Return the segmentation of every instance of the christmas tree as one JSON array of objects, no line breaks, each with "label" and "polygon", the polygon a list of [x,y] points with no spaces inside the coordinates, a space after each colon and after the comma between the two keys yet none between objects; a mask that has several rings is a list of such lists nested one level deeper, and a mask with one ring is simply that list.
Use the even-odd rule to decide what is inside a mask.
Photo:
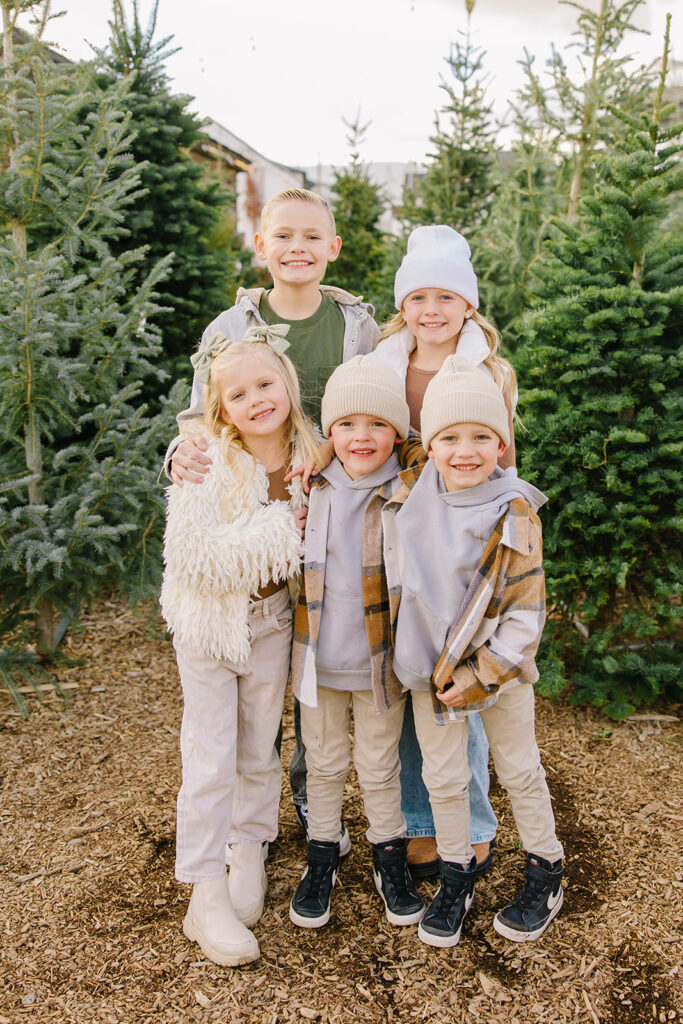
[{"label": "christmas tree", "polygon": [[471,17],[476,0],[465,0],[467,28],[451,46],[449,56],[445,58],[449,73],[447,77],[442,76],[440,86],[446,95],[446,101],[435,117],[435,133],[430,140],[434,148],[428,156],[426,173],[413,190],[406,190],[403,203],[403,216],[411,225],[441,223],[453,226],[471,239],[475,229],[486,221],[494,190],[492,171],[496,130],[492,122],[492,105],[487,99],[487,77],[483,70],[485,51],[473,44],[471,30]]},{"label": "christmas tree", "polygon": [[[149,376],[159,389],[165,388],[154,365],[160,346],[156,290],[169,269],[169,260],[158,262],[136,285],[145,250],[112,251],[120,245],[123,213],[140,194],[140,172],[130,155],[126,82],[113,83],[92,102],[90,69],[51,61],[41,38],[49,18],[49,3],[26,0],[1,0],[3,23],[3,73],[0,85],[0,133],[3,169],[0,178],[0,274],[4,283],[0,303],[0,420],[4,428],[0,456],[0,584],[3,594],[0,635],[17,643],[30,638],[47,655],[54,650],[59,617],[114,583],[129,594],[141,594],[159,576],[163,498],[158,481],[159,449],[172,429],[168,402],[165,417],[147,421],[138,400],[140,381]],[[32,14],[35,34],[15,46],[16,18]]]},{"label": "christmas tree", "polygon": [[342,237],[343,242],[339,257],[330,269],[330,280],[354,294],[364,294],[366,298],[374,292],[375,282],[382,260],[382,233],[378,223],[385,206],[380,189],[370,181],[367,169],[361,160],[360,149],[369,125],[360,125],[358,116],[354,122],[344,122],[349,130],[347,141],[349,146],[350,166],[342,171],[335,172],[335,179],[331,189],[333,195],[332,206],[338,234]]},{"label": "christmas tree", "polygon": [[678,674],[674,627],[681,593],[680,530],[682,432],[679,395],[683,245],[680,234],[668,233],[672,205],[683,182],[679,126],[664,128],[662,102],[667,57],[651,111],[634,117],[612,106],[610,113],[620,124],[620,137],[604,156],[596,157],[596,190],[578,205],[579,224],[557,223],[563,239],[550,245],[551,254],[535,265],[539,282],[537,306],[522,322],[519,362],[523,418],[530,433],[522,445],[522,472],[543,487],[550,499],[544,521],[549,618],[546,628],[546,683],[562,685],[565,678],[573,680],[577,699],[589,699],[615,717],[625,717],[638,704],[674,690]]},{"label": "christmas tree", "polygon": [[[113,0],[113,17],[109,24],[111,35],[107,49],[97,51],[99,68],[95,81],[105,90],[114,81],[127,81],[127,104],[130,112],[131,150],[135,160],[141,163],[140,180],[144,190],[127,205],[121,221],[127,232],[114,245],[114,252],[145,244],[148,248],[148,260],[153,262],[173,252],[173,268],[161,287],[160,300],[167,308],[158,318],[164,342],[160,363],[174,379],[188,376],[188,355],[194,350],[208,321],[234,302],[235,291],[251,265],[252,256],[235,233],[232,217],[232,196],[215,181],[208,180],[200,164],[194,162],[188,151],[202,138],[200,118],[188,109],[191,97],[171,93],[164,63],[177,50],[168,48],[172,37],[155,40],[158,0],[153,5],[146,29],[141,25],[137,0],[133,2],[132,15],[128,24],[121,0]],[[135,281],[140,283],[147,269],[142,263],[135,272]],[[151,391],[144,394],[153,400]]]}]

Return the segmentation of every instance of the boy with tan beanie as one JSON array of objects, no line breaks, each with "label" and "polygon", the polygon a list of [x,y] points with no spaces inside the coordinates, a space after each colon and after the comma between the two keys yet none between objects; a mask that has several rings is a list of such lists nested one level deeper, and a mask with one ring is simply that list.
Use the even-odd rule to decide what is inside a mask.
[{"label": "boy with tan beanie", "polygon": [[423,774],[435,820],[441,886],[421,921],[417,934],[429,946],[455,946],[473,898],[476,862],[471,848],[468,791],[468,715],[479,711],[486,731],[498,778],[509,794],[517,827],[527,853],[525,884],[518,900],[495,915],[494,928],[513,942],[538,939],[562,906],[562,847],[556,836],[553,811],[534,732],[534,684],[538,679],[535,657],[545,618],[541,525],[535,510],[547,500],[536,488],[517,477],[515,469],[501,470],[496,464],[510,441],[508,414],[500,388],[487,375],[457,355],[449,356],[426,389],[421,415],[422,444],[430,459],[423,467],[401,473],[402,486],[383,509],[386,564],[395,645],[393,667],[399,679],[411,692],[416,729],[423,757]]},{"label": "boy with tan beanie", "polygon": [[416,924],[425,908],[413,885],[406,862],[405,820],[401,811],[399,744],[406,696],[392,669],[389,604],[384,568],[382,509],[399,484],[395,444],[409,435],[409,412],[400,378],[389,367],[360,355],[339,366],[330,377],[323,396],[321,414],[323,432],[333,443],[335,458],[313,483],[306,526],[303,586],[295,614],[291,685],[301,704],[302,736],[306,747],[308,807],[307,868],[290,903],[290,919],[300,927],[313,928],[326,924],[330,916],[330,900],[339,862],[342,797],[350,762],[349,724],[351,708],[354,716],[354,759],[369,824],[367,837],[372,846],[375,884],[385,904],[387,920],[394,925]]}]

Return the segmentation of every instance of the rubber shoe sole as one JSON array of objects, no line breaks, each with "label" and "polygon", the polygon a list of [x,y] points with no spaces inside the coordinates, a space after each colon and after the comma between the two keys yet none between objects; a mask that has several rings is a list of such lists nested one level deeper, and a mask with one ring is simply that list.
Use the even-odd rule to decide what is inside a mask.
[{"label": "rubber shoe sole", "polygon": [[331,914],[331,905],[329,904],[324,914],[316,918],[304,917],[295,912],[290,902],[289,913],[289,917],[291,922],[299,927],[312,929],[322,927],[329,922]]},{"label": "rubber shoe sole", "polygon": [[236,945],[233,953],[227,954],[216,950],[206,942],[201,934],[195,927],[187,914],[183,922],[183,932],[190,941],[197,943],[206,957],[213,962],[221,966],[238,966],[253,962],[261,957],[258,943],[255,939]]},{"label": "rubber shoe sole", "polygon": [[540,927],[530,932],[520,931],[507,926],[500,918],[500,911],[495,917],[493,923],[494,928],[500,935],[509,940],[516,942],[520,942],[533,941],[539,938],[546,930],[561,908],[563,903],[563,890],[560,888],[560,897],[558,901],[552,909],[548,917]]},{"label": "rubber shoe sole", "polygon": [[461,935],[462,927],[466,915],[471,907],[474,897],[474,892],[465,900],[465,913],[457,931],[451,935],[442,935],[436,934],[426,931],[421,921],[418,930],[418,938],[424,943],[431,946],[439,948],[449,948],[458,944]]},{"label": "rubber shoe sole", "polygon": [[373,875],[376,888],[384,903],[386,917],[389,923],[395,926],[408,926],[416,924],[420,921],[425,911],[424,906],[418,911],[405,915],[398,915],[390,910],[381,886],[381,877],[379,873],[373,870]]}]

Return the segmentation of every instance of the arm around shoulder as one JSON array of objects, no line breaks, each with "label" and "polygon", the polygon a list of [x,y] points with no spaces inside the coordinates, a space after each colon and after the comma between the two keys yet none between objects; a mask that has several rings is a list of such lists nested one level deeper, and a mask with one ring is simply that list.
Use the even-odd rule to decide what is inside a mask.
[{"label": "arm around shoulder", "polygon": [[298,572],[301,550],[300,537],[289,505],[280,501],[243,509],[227,523],[222,511],[226,492],[224,474],[213,471],[202,485],[189,485],[183,488],[170,488],[164,552],[167,572],[181,583],[204,594],[244,590],[252,594],[270,579],[283,580]]}]

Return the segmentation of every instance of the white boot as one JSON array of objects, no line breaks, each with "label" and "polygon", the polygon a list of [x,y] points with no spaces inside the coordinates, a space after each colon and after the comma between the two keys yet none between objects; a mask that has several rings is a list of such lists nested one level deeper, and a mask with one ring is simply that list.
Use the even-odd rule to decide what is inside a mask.
[{"label": "white boot", "polygon": [[257,960],[261,953],[256,938],[238,919],[231,903],[227,874],[218,878],[208,879],[194,884],[189,906],[183,924],[183,930],[188,939],[198,943],[205,955],[213,962],[225,966],[236,966]]},{"label": "white boot", "polygon": [[253,926],[260,918],[263,912],[265,896],[267,891],[267,880],[263,860],[261,843],[253,844],[233,844],[232,849],[232,857],[229,875],[229,890],[235,914],[247,927]]}]

